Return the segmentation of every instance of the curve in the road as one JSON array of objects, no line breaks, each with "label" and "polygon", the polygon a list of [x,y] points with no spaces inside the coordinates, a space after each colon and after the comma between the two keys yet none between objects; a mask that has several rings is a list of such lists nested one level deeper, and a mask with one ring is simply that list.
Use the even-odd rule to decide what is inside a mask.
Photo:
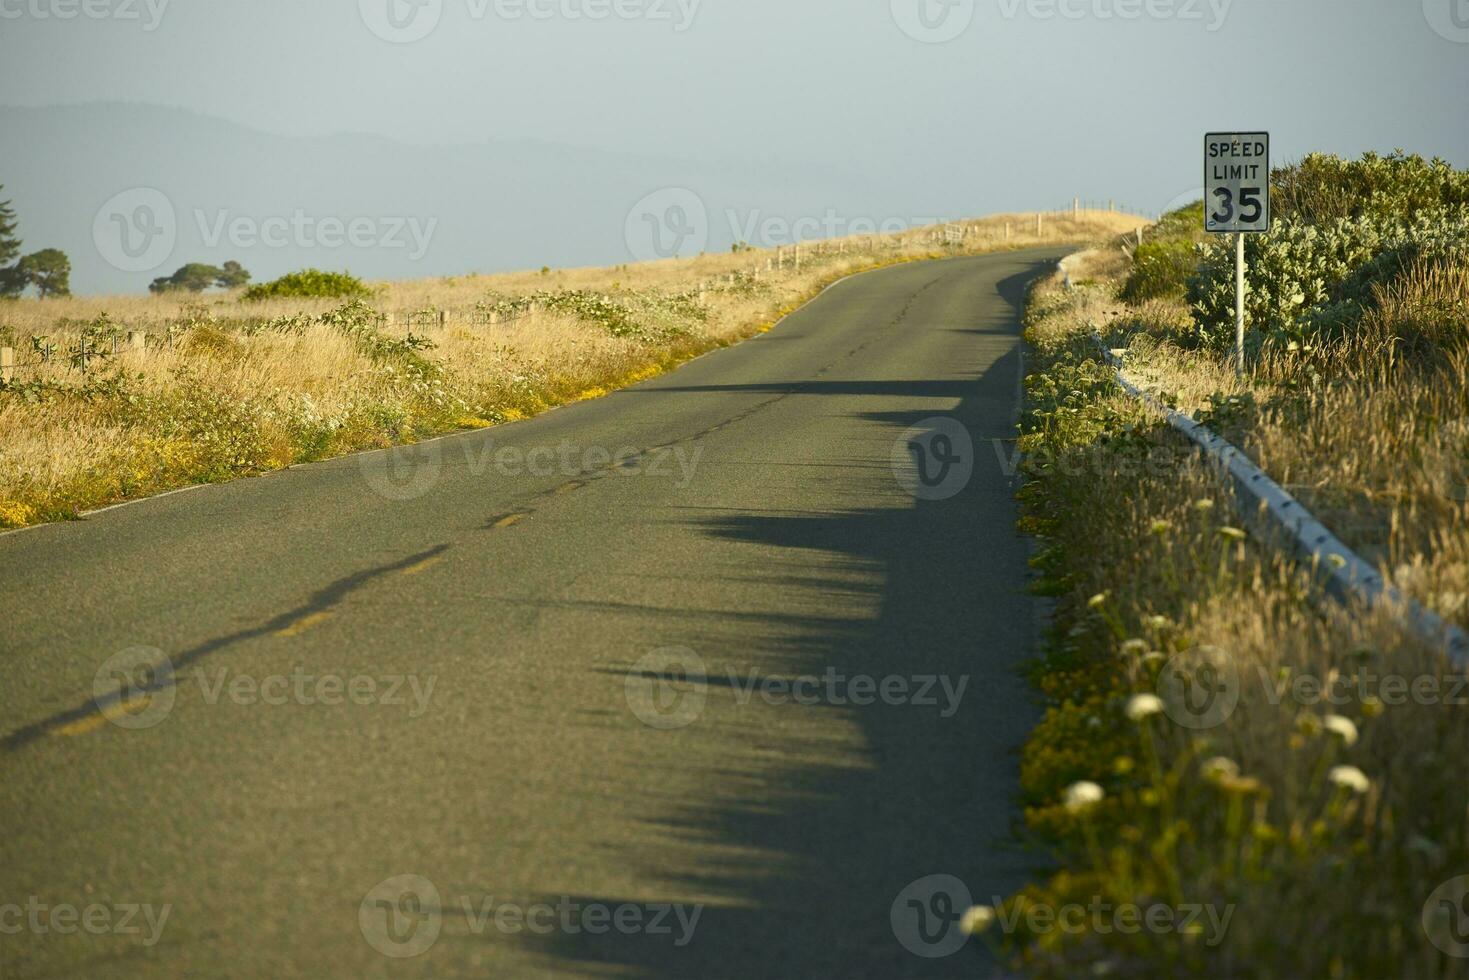
[{"label": "curve in the road", "polygon": [[[0,945],[4,975],[331,975],[942,976],[979,970],[972,948],[948,956],[956,901],[924,892],[929,875],[952,875],[982,902],[1023,882],[1025,861],[1004,845],[1014,816],[1017,747],[1035,710],[1017,670],[1033,639],[1024,542],[1015,534],[1011,464],[1022,358],[1018,319],[1024,287],[1064,252],[1058,249],[904,265],[844,281],[771,332],[624,391],[517,424],[179,494],[0,539],[1,793],[7,828],[0,844],[0,904],[21,895],[172,907],[157,944],[132,936],[27,934]],[[416,958],[387,957],[368,934],[375,886],[406,873],[430,884],[439,901],[410,905],[435,941]],[[637,930],[506,927],[490,911],[569,907],[643,910]],[[107,693],[118,656],[168,659],[128,694]],[[648,929],[653,908],[700,909],[692,936]]]}]

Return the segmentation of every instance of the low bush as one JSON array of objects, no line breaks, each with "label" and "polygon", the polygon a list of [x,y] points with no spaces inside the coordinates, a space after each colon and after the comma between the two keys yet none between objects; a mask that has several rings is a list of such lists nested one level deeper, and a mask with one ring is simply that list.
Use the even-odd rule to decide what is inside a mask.
[{"label": "low bush", "polygon": [[1183,298],[1187,293],[1189,280],[1198,272],[1199,249],[1190,241],[1169,240],[1143,243],[1135,252],[1133,269],[1122,290],[1122,298],[1129,302],[1141,302],[1146,300],[1173,297]]},{"label": "low bush", "polygon": [[[1268,342],[1307,345],[1343,334],[1357,325],[1375,284],[1389,280],[1403,265],[1401,255],[1429,258],[1449,256],[1469,251],[1469,206],[1421,211],[1412,217],[1375,215],[1352,219],[1342,218],[1320,226],[1289,220],[1279,221],[1271,234],[1250,236],[1245,241],[1250,283],[1245,301],[1247,324]],[[1189,296],[1204,344],[1222,350],[1232,342],[1235,299],[1233,242],[1225,238],[1205,246],[1199,274],[1191,281]]]},{"label": "low bush", "polygon": [[256,285],[247,289],[242,298],[248,302],[279,298],[316,298],[339,299],[366,298],[372,291],[359,279],[347,273],[324,272],[313,268],[301,271],[290,273],[270,282]]},{"label": "low bush", "polygon": [[1345,160],[1334,155],[1310,154],[1293,166],[1275,170],[1272,175],[1272,204],[1276,217],[1300,224],[1325,225],[1338,221],[1377,216],[1413,217],[1425,211],[1469,205],[1469,171],[1457,170],[1445,161],[1397,152],[1386,157],[1367,152],[1360,160]]},{"label": "low bush", "polygon": [[1203,202],[1197,202],[1164,215],[1149,233],[1149,238],[1135,250],[1133,268],[1123,287],[1122,296],[1127,302],[1140,302],[1152,299],[1181,298],[1187,294],[1189,280],[1197,273],[1201,259],[1198,244],[1203,241]]}]

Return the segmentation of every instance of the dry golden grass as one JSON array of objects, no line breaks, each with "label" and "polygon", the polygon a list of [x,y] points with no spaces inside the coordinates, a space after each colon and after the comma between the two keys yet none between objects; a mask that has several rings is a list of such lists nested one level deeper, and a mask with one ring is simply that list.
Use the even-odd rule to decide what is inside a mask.
[{"label": "dry golden grass", "polygon": [[[1210,946],[1201,935],[1144,931],[1139,935],[1051,931],[1015,937],[1013,948],[1030,975],[1412,978],[1469,977],[1469,962],[1432,943],[1423,923],[1431,919],[1441,944],[1452,921],[1433,900],[1438,888],[1469,872],[1469,798],[1456,756],[1469,741],[1469,694],[1463,675],[1409,634],[1389,612],[1348,615],[1292,564],[1239,532],[1228,483],[1197,460],[1184,439],[1112,384],[1090,341],[1092,327],[1121,312],[1106,285],[1067,292],[1051,282],[1033,296],[1027,334],[1038,349],[1024,449],[1033,461],[1058,448],[1096,452],[1083,468],[1041,467],[1024,493],[1028,527],[1042,536],[1041,568],[1061,603],[1040,683],[1051,706],[1024,753],[1029,824],[1057,850],[1061,871],[1006,904],[1055,907],[1068,902],[1202,903],[1234,910],[1222,943]],[[1395,376],[1405,390],[1385,396],[1380,414],[1364,391],[1320,395],[1341,417],[1323,408],[1293,422],[1320,439],[1288,441],[1285,421],[1261,424],[1262,457],[1269,466],[1309,468],[1314,478],[1380,479],[1396,493],[1412,493],[1425,472],[1414,459],[1430,442],[1395,423],[1393,413],[1452,408],[1450,394]],[[1449,581],[1464,559],[1466,521],[1424,496],[1417,513],[1396,502],[1397,521],[1439,534],[1407,559],[1420,598]],[[1167,678],[1178,676],[1236,695],[1236,705],[1207,724],[1183,724]],[[1227,368],[1149,349],[1137,357],[1169,389],[1233,379]],[[1081,779],[1101,786],[1104,800],[1088,810],[1065,805],[1065,789]],[[1166,463],[1158,468],[1123,465],[1137,450]],[[1267,370],[1240,391],[1266,392]],[[1386,448],[1398,456],[1372,463],[1371,453]],[[1167,711],[1135,698],[1157,693]]]},{"label": "dry golden grass", "polygon": [[[1108,343],[1126,346],[1130,377],[1184,410],[1204,417],[1310,508],[1344,540],[1418,601],[1469,628],[1469,342],[1469,267],[1437,265],[1415,266],[1390,287],[1378,289],[1379,305],[1350,337],[1312,350],[1266,350],[1246,378],[1237,377],[1229,358],[1181,348],[1164,340],[1187,312],[1182,302],[1155,300],[1131,309],[1112,297],[1116,269],[1097,272],[1113,256],[1093,251],[1077,267],[1106,285],[1078,298],[1075,316],[1108,336]],[[1224,399],[1247,399],[1236,413]]]},{"label": "dry golden grass", "polygon": [[[901,261],[1105,238],[1136,226],[1138,218],[1105,212],[1047,215],[1038,236],[1034,215],[1004,215],[962,223],[963,241],[945,243],[934,229],[802,245],[799,270],[789,247],[779,268],[770,249],[614,267],[456,277],[375,284],[371,308],[392,318],[373,335],[400,341],[412,335],[431,345],[416,354],[385,358],[364,347],[357,335],[320,320],[343,304],[322,300],[243,302],[237,293],[30,300],[0,305],[0,344],[13,344],[21,361],[34,360],[28,338],[42,335],[57,351],[45,365],[21,366],[15,384],[0,390],[0,528],[72,516],[82,510],[191,483],[226,479],[451,429],[496,424],[645,378],[700,352],[752,335],[838,277]],[[576,290],[602,296],[649,331],[616,337],[602,323],[546,309],[490,326],[475,311],[497,300]],[[113,334],[147,333],[146,353],[127,349],[79,371],[66,354],[102,316]],[[666,315],[671,297],[691,297],[699,314]],[[299,322],[283,327],[271,320],[293,317]]]}]

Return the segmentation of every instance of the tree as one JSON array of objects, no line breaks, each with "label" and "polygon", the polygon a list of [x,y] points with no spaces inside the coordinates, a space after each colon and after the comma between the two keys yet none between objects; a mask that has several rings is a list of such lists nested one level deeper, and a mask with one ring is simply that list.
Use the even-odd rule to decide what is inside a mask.
[{"label": "tree", "polygon": [[149,286],[150,292],[157,294],[178,291],[199,293],[216,286],[226,289],[242,286],[248,282],[250,275],[238,262],[229,261],[221,268],[202,263],[190,263],[177,270],[172,276],[156,278]]},{"label": "tree", "polygon": [[249,282],[252,275],[236,261],[227,261],[222,268],[221,273],[217,278],[217,284],[224,289],[243,287]]},{"label": "tree", "polygon": [[29,285],[35,286],[41,298],[69,296],[69,276],[71,269],[69,260],[65,253],[56,248],[42,250],[22,258],[13,271],[20,277],[22,290]]},{"label": "tree", "polygon": [[19,297],[27,285],[26,280],[17,267],[0,268],[0,298],[7,299],[13,299]]},{"label": "tree", "polygon": [[[0,267],[5,267],[10,265],[20,253],[21,242],[16,236],[16,216],[11,206],[11,201],[0,201]],[[4,185],[0,185],[2,191]]]},{"label": "tree", "polygon": [[202,292],[214,285],[222,273],[220,269],[211,265],[200,263],[190,263],[180,267],[172,276],[156,278],[149,286],[150,292],[157,294],[178,291],[186,291],[196,293]]}]

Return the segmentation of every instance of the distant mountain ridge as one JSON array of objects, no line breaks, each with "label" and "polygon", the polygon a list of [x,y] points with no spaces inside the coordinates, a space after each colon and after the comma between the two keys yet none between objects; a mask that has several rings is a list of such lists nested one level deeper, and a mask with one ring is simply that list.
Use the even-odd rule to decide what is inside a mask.
[{"label": "distant mountain ridge", "polygon": [[4,197],[13,199],[26,252],[56,246],[72,257],[74,293],[136,293],[187,262],[241,261],[259,281],[305,266],[347,270],[369,279],[395,279],[536,267],[612,264],[649,256],[637,244],[637,203],[648,198],[680,221],[694,221],[676,189],[693,190],[705,214],[701,236],[673,235],[664,244],[724,250],[759,217],[818,218],[835,211],[844,222],[906,217],[881,211],[883,200],[898,202],[902,195],[835,172],[799,175],[774,162],[710,165],[560,145],[492,139],[477,145],[419,147],[373,135],[282,136],[184,109],[132,103],[98,103],[56,107],[0,107],[0,130],[7,148],[0,165]]}]

